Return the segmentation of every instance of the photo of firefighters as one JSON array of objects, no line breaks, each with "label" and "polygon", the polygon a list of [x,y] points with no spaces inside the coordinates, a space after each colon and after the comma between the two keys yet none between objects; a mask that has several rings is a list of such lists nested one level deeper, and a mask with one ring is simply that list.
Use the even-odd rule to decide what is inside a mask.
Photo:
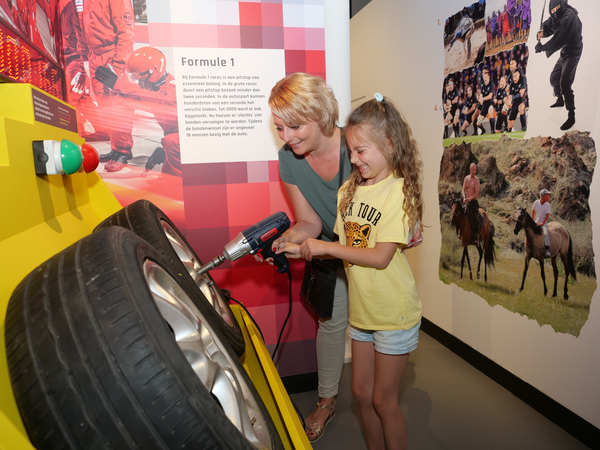
[{"label": "photo of firefighters", "polygon": [[[172,74],[172,50],[157,48],[136,42],[134,24],[146,22],[146,2],[126,0],[104,0],[92,2],[85,0],[60,0],[60,13],[63,29],[63,43],[69,102],[77,108],[80,134],[99,151],[101,165],[97,171],[106,179],[106,174],[115,174],[119,177],[151,177],[159,174],[181,177],[181,168],[175,80]],[[104,16],[111,11],[109,18]]]},{"label": "photo of firefighters", "polygon": [[548,57],[560,52],[549,78],[556,100],[535,112],[566,109],[566,120],[557,136],[526,137],[531,103],[528,74],[533,60],[527,42],[531,27],[530,0],[494,0],[485,2],[486,54],[471,66],[445,73],[442,88],[444,153],[441,161],[438,188],[442,240],[439,274],[445,284],[454,284],[481,297],[491,306],[497,305],[535,321],[541,326],[550,325],[555,332],[578,336],[589,315],[590,303],[597,286],[592,239],[592,228],[589,196],[596,163],[596,147],[588,131],[578,131],[575,120],[575,97],[572,87],[582,53],[582,25],[577,10],[565,0],[549,0],[539,31],[530,36],[536,42],[534,51]]}]

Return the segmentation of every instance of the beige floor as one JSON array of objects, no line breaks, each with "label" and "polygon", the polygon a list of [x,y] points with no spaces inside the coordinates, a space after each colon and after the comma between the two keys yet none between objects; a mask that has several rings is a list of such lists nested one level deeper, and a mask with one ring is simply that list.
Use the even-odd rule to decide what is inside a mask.
[{"label": "beige floor", "polygon": [[[412,450],[496,450],[576,450],[589,448],[457,356],[425,333],[421,332],[419,347],[411,356],[401,384],[399,399],[408,426],[408,448]],[[343,371],[336,417],[328,424],[325,434],[313,447],[317,450],[360,450],[367,449],[361,429],[358,407],[350,392],[351,374],[350,364],[346,364]],[[307,417],[317,400],[316,391],[290,395],[299,410]]]}]

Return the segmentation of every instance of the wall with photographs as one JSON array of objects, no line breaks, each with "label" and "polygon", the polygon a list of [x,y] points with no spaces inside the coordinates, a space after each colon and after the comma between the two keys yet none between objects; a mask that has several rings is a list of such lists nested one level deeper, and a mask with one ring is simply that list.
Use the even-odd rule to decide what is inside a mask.
[{"label": "wall with photographs", "polygon": [[[600,11],[597,1],[573,0],[568,2],[579,14],[569,11],[569,25],[576,35],[578,19],[582,22],[583,50],[573,41],[570,49],[553,52],[550,36],[541,37],[542,50],[535,52],[545,2],[534,0],[437,1],[424,3],[404,1],[372,0],[351,19],[352,107],[380,92],[394,100],[409,122],[422,151],[425,164],[424,192],[426,204],[424,244],[408,254],[428,319],[589,422],[600,427],[600,390],[596,381],[600,375],[597,343],[600,336],[594,231],[598,232],[597,183],[593,183],[596,160],[595,140],[599,131],[599,87],[594,77],[599,49],[593,20]],[[530,214],[543,189],[550,191],[550,252],[553,258],[545,258],[543,235],[529,235],[529,244],[536,244],[525,279],[523,275],[528,248],[525,213]],[[550,78],[573,52],[581,55],[575,70],[564,76],[571,79],[575,105],[575,123],[570,126],[568,106],[557,106]],[[462,220],[464,180],[474,162],[479,183],[480,222]],[[469,225],[481,228],[477,241],[469,237]],[[542,21],[550,18],[547,1]],[[540,269],[545,273],[546,296]],[[553,259],[556,263],[556,289]]]}]

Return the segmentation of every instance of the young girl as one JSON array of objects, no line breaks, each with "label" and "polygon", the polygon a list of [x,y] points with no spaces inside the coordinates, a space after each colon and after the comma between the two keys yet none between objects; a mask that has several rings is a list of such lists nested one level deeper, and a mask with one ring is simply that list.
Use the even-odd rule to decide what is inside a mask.
[{"label": "young girl", "polygon": [[310,239],[298,246],[288,245],[285,249],[286,253],[295,252],[308,260],[321,257],[334,257],[343,259],[349,282],[350,310],[350,335],[352,339],[352,391],[359,404],[369,449],[406,449],[406,426],[398,401],[398,388],[411,351],[416,350],[422,310],[411,269],[401,249],[409,243],[409,232],[421,220],[423,207],[421,178],[422,166],[417,145],[407,124],[394,105],[380,94],[376,94],[375,99],[368,101],[352,112],[344,130],[353,167],[350,177],[340,190],[338,196],[338,213],[335,229],[340,238],[339,243]]}]

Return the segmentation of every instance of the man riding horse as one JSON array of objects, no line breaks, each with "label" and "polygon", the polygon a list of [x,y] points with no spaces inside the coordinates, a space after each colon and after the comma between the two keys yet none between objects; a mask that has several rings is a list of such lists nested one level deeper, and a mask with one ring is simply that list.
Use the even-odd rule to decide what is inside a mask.
[{"label": "man riding horse", "polygon": [[[577,276],[573,256],[573,243],[570,233],[563,225],[556,221],[548,223],[549,212],[539,211],[535,212],[537,221],[547,227],[548,233],[542,229],[523,207],[519,207],[513,218],[513,231],[516,236],[522,228],[525,232],[525,262],[522,281],[519,291],[523,291],[530,260],[533,258],[538,260],[544,289],[544,297],[547,293],[545,278],[544,260],[550,257],[554,276],[553,298],[557,296],[557,285],[558,275],[557,258],[559,257],[563,264],[565,277],[564,292],[564,299],[568,301],[568,280],[570,275],[575,281]],[[541,195],[544,204],[549,206],[548,201],[549,194],[548,190],[542,190]],[[542,205],[542,199],[538,202]]]},{"label": "man riding horse", "polygon": [[468,215],[475,238],[475,242],[478,242],[480,238],[480,226],[478,197],[480,189],[480,182],[476,174],[477,167],[475,163],[470,164],[470,174],[465,177],[463,185],[463,201],[465,205],[467,215]]},{"label": "man riding horse", "polygon": [[540,199],[535,201],[532,208],[532,218],[536,223],[536,224],[542,228],[544,236],[544,241],[546,252],[546,256],[550,257],[550,244],[548,230],[548,223],[551,210],[549,199],[550,192],[546,189],[542,189],[540,193]]}]

